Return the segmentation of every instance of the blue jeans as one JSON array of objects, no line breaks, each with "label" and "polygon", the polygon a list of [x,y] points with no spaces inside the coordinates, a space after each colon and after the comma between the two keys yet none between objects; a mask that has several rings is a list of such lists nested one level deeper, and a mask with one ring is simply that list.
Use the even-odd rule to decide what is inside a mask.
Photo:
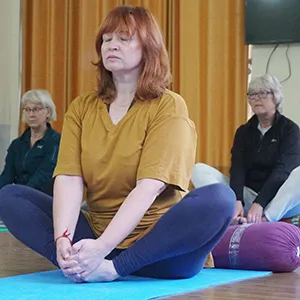
[{"label": "blue jeans", "polygon": [[[203,268],[206,258],[221,238],[230,224],[235,210],[235,196],[232,190],[224,184],[213,184],[192,191],[163,215],[150,232],[127,249],[114,249],[106,258],[112,260],[117,272],[121,277],[130,274],[134,274],[139,276],[161,278],[187,278],[195,275]],[[15,185],[8,185],[0,190],[0,217],[11,233],[23,243],[49,260],[57,266],[54,238],[52,206],[53,201],[51,197],[41,192],[25,186]],[[82,239],[93,239],[97,238],[91,229],[84,215],[81,211],[79,217],[73,239],[74,243]]]}]

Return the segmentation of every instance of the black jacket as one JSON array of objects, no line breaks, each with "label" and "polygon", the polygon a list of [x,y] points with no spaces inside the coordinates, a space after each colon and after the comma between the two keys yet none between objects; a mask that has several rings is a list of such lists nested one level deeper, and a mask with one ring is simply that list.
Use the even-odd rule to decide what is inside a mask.
[{"label": "black jacket", "polygon": [[258,195],[254,202],[259,203],[264,209],[274,197],[279,189],[288,177],[293,169],[300,165],[300,133],[298,125],[278,112],[277,111],[272,126],[263,136],[258,128],[258,119],[255,115],[245,124],[239,127],[235,135],[233,146],[231,150],[232,156],[230,174],[230,186],[234,191],[238,200],[243,200],[243,187],[246,186],[256,191]]},{"label": "black jacket", "polygon": [[60,133],[53,130],[50,124],[46,124],[48,128],[43,138],[37,141],[31,149],[30,146],[30,139],[31,135],[30,128],[26,129],[20,137],[12,141],[8,149],[3,172],[0,176],[0,189],[4,186],[12,183],[25,185],[39,190],[49,195],[53,195],[53,181],[52,177],[54,169],[56,165],[60,139]]}]

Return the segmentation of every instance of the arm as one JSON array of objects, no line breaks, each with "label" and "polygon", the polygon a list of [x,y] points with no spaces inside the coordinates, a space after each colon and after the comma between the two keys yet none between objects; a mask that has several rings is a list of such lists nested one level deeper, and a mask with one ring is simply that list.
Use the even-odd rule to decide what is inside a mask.
[{"label": "arm", "polygon": [[14,165],[14,152],[13,148],[14,142],[12,142],[7,151],[7,154],[5,160],[5,165],[3,170],[0,176],[0,189],[6,185],[14,182],[15,174],[16,176]]},{"label": "arm", "polygon": [[80,156],[81,152],[81,117],[80,102],[75,99],[71,104],[65,116],[63,126],[57,163],[53,176],[55,178],[54,189],[53,210],[54,228],[55,238],[62,235],[67,228],[72,240],[80,211],[80,206],[83,194],[83,182],[81,166],[81,160]]},{"label": "arm", "polygon": [[80,210],[83,192],[83,182],[82,177],[78,176],[72,176],[58,175],[55,180],[54,187],[53,211],[54,231],[54,239],[62,235],[63,232],[67,229],[70,234],[70,238],[72,241],[74,233]]},{"label": "arm", "polygon": [[54,143],[56,144],[48,145],[49,149],[46,150],[45,156],[42,162],[38,168],[35,172],[30,178],[26,185],[44,192],[48,193],[49,188],[53,187],[50,184],[52,180],[53,172],[55,168],[56,165],[59,146],[59,141],[58,141]]},{"label": "arm", "polygon": [[127,197],[110,223],[103,233],[98,239],[104,248],[103,249],[105,257],[108,254],[131,233],[141,220],[146,212],[154,201],[167,186],[164,182],[154,179],[146,178],[138,181],[136,187],[132,191]]},{"label": "arm", "polygon": [[236,194],[237,200],[242,202],[243,204],[243,191],[245,183],[246,169],[244,159],[244,152],[243,137],[244,133],[243,131],[243,127],[240,127],[236,132],[234,139],[233,146],[231,150],[231,157],[230,180],[230,186]]},{"label": "arm", "polygon": [[280,155],[279,159],[275,165],[271,174],[263,186],[260,192],[254,202],[260,204],[264,209],[268,204],[274,197],[279,189],[289,176],[292,170],[298,166],[299,166],[300,152],[300,134],[299,127],[294,124],[286,133],[284,136],[279,149]]},{"label": "arm", "polygon": [[57,240],[56,244],[57,262],[66,276],[75,281],[79,280],[73,273],[69,274],[68,271],[70,267],[76,265],[76,261],[68,260],[72,252],[71,244],[67,238],[56,238],[62,237],[66,230],[69,235],[69,240],[73,239],[74,234],[79,215],[83,192],[83,183],[81,167],[81,161],[80,157],[81,151],[81,112],[79,99],[75,99],[71,104],[65,116],[64,121],[57,164],[53,176],[55,177],[53,207],[54,235],[54,239]]}]

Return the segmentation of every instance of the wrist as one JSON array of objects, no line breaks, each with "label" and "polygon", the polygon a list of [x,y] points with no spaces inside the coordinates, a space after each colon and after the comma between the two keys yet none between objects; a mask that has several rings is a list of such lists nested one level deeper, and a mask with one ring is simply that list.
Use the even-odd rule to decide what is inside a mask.
[{"label": "wrist", "polygon": [[244,206],[244,202],[241,200],[238,199],[236,200],[237,204],[242,204],[240,205]]},{"label": "wrist", "polygon": [[72,246],[72,241],[70,237],[71,234],[68,230],[67,228],[61,235],[55,238],[55,246],[59,240],[64,239],[68,239],[69,242]]},{"label": "wrist", "polygon": [[259,202],[254,202],[253,205],[256,205],[260,207],[260,208],[264,208],[263,207]]},{"label": "wrist", "polygon": [[68,238],[62,237],[60,237],[56,239],[55,243],[55,247],[58,248],[65,244],[73,246],[72,245],[72,244]]},{"label": "wrist", "polygon": [[111,245],[100,236],[100,237],[96,239],[96,240],[98,247],[103,255],[106,256],[110,253],[111,253],[111,252],[115,247]]}]

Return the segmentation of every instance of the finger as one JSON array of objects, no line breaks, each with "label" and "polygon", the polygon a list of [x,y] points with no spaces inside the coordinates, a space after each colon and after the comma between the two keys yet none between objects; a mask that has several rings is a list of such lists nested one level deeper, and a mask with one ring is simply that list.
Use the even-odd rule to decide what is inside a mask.
[{"label": "finger", "polygon": [[58,250],[60,253],[63,259],[67,259],[70,255],[71,248],[70,246],[68,247],[60,247]]},{"label": "finger", "polygon": [[67,278],[75,282],[76,283],[81,283],[86,282],[81,278],[80,274],[75,274],[73,275],[65,275]]},{"label": "finger", "polygon": [[239,217],[238,222],[239,225],[242,225],[243,223],[243,218]]},{"label": "finger", "polygon": [[67,260],[68,261],[76,261],[80,264],[82,261],[82,257],[80,256],[83,256],[79,253],[76,254],[72,255],[70,255]]},{"label": "finger", "polygon": [[246,224],[247,222],[247,218],[243,217],[240,219],[241,224]]},{"label": "finger", "polygon": [[62,269],[66,269],[71,268],[78,267],[79,265],[78,261],[74,260],[61,260],[60,263],[60,265]]},{"label": "finger", "polygon": [[231,224],[233,225],[237,225],[238,223],[238,218],[235,217],[235,219],[234,217]]},{"label": "finger", "polygon": [[77,242],[73,245],[72,246],[72,253],[78,253],[82,247],[84,243],[83,244],[83,240],[81,240]]},{"label": "finger", "polygon": [[73,268],[68,268],[63,270],[63,272],[66,276],[80,274],[82,272],[82,268],[80,267],[75,267]]},{"label": "finger", "polygon": [[70,255],[73,256],[79,253],[79,251],[77,247],[75,248],[73,247],[72,246]]},{"label": "finger", "polygon": [[253,223],[254,222],[254,218],[252,214],[248,214],[247,219],[248,223]]},{"label": "finger", "polygon": [[88,277],[93,273],[90,271],[84,271],[80,273],[80,278],[86,281],[87,281]]},{"label": "finger", "polygon": [[261,218],[260,214],[257,214],[256,217],[256,223],[260,223],[261,222]]},{"label": "finger", "polygon": [[62,266],[64,262],[65,261],[59,253],[57,253],[57,261],[60,268],[62,269]]}]

